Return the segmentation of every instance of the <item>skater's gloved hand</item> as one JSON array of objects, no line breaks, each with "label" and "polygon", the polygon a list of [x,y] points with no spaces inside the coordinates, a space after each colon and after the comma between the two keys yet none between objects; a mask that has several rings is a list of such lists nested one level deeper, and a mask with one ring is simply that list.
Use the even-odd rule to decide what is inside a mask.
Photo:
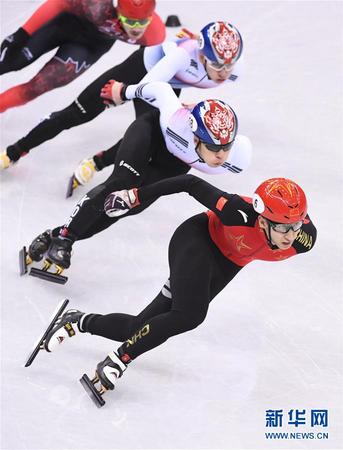
[{"label": "skater's gloved hand", "polygon": [[30,36],[23,28],[19,28],[15,33],[6,37],[1,44],[0,49],[0,62],[4,61],[4,60],[14,56],[19,51],[20,51],[28,40]]},{"label": "skater's gloved hand", "polygon": [[137,189],[132,189],[130,190],[123,190],[110,193],[105,200],[104,206],[104,210],[106,214],[110,217],[117,217],[121,216],[125,214],[134,207],[140,204],[138,197]]},{"label": "skater's gloved hand", "polygon": [[104,99],[103,103],[109,106],[117,106],[123,104],[127,100],[125,96],[126,87],[128,86],[123,83],[113,80],[109,80],[103,87],[101,90],[100,97]]}]

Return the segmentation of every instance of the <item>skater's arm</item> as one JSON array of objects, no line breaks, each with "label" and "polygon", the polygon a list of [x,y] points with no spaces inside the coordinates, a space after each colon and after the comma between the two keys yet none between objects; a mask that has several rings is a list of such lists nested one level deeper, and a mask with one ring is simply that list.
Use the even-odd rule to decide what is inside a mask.
[{"label": "skater's arm", "polygon": [[228,197],[232,194],[228,194],[196,176],[190,174],[186,174],[167,179],[145,186],[140,187],[137,191],[138,201],[141,203],[163,196],[182,192],[186,192],[193,197],[207,208],[216,212],[216,206],[220,198],[224,196]]},{"label": "skater's arm", "polygon": [[[176,193],[186,192],[210,210],[216,214],[224,225],[244,225],[249,222],[255,223],[256,218],[256,214],[252,207],[252,199],[248,197],[244,197],[237,194],[230,194],[217,188],[209,183],[193,175],[187,174],[159,181],[150,185],[143,186],[133,191],[134,199],[131,203],[134,207],[149,200]],[[309,216],[307,215],[297,239],[294,241],[293,246],[297,253],[301,253],[309,251],[314,246],[316,239],[317,231]]]},{"label": "skater's arm", "polygon": [[190,63],[190,57],[186,50],[181,47],[179,47],[173,42],[168,42],[163,45],[163,48],[166,54],[155,66],[153,66],[140,82],[140,84],[146,83],[154,81],[163,81],[167,82],[171,80],[175,75],[178,71],[185,70],[189,67]]},{"label": "skater's arm", "polygon": [[106,198],[104,207],[106,214],[112,217],[116,217],[125,214],[128,210],[146,202],[157,199],[162,196],[183,192],[187,192],[197,200],[209,209],[215,211],[218,200],[224,196],[231,196],[227,194],[209,183],[194,175],[186,174],[162,180],[158,182],[135,189],[118,191],[112,193]]},{"label": "skater's arm", "polygon": [[179,109],[182,108],[181,102],[178,98],[169,84],[165,82],[155,81],[145,84],[128,85],[125,91],[125,97],[128,101],[134,98],[140,98],[160,110],[161,116],[161,121],[167,123],[169,118]]},{"label": "skater's arm", "polygon": [[22,27],[29,35],[31,35],[40,28],[55,17],[65,11],[68,11],[70,0],[48,0],[42,4],[24,24]]}]

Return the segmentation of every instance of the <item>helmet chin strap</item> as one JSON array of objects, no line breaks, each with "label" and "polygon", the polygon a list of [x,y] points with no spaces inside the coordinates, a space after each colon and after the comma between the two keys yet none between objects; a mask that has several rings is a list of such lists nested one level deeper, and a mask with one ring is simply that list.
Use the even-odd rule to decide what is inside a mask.
[{"label": "helmet chin strap", "polygon": [[198,137],[198,141],[196,145],[195,150],[199,157],[201,157],[201,156],[198,151],[199,148],[201,143],[200,139]]},{"label": "helmet chin strap", "polygon": [[203,161],[203,159],[199,153],[198,149],[199,149],[201,142],[199,138],[197,139],[199,139],[196,145],[195,150],[196,154],[200,157],[196,160],[191,162],[190,164],[192,164],[200,160],[201,161]]},{"label": "helmet chin strap", "polygon": [[276,247],[278,246],[274,246],[276,245],[272,243],[271,238],[271,226],[269,222],[270,221],[267,221],[268,231],[268,232],[263,228],[264,233],[267,240],[267,242],[270,248]]},{"label": "helmet chin strap", "polygon": [[204,65],[203,63],[206,72],[207,74],[208,79],[212,81],[213,81],[208,72],[207,67],[207,61],[205,57]]}]

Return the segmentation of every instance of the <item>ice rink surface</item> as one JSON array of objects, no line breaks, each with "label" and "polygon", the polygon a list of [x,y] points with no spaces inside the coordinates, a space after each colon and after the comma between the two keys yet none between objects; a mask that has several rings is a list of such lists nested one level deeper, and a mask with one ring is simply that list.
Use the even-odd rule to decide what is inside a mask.
[{"label": "ice rink surface", "polygon": [[[53,354],[39,354],[31,368],[23,368],[27,354],[60,300],[69,298],[73,307],[89,312],[138,312],[153,299],[168,276],[167,250],[170,237],[180,222],[205,208],[185,194],[162,198],[142,214],[119,223],[93,238],[75,245],[68,284],[61,286],[18,274],[18,250],[46,228],[62,224],[71,212],[75,203],[89,188],[80,189],[72,199],[64,199],[67,180],[80,160],[110,146],[121,136],[134,117],[132,104],[106,111],[94,121],[62,134],[38,148],[1,176],[1,422],[2,450],[75,449],[343,449],[342,304],[342,157],[343,2],[326,1],[160,1],[157,9],[164,20],[170,14],[178,14],[183,24],[195,31],[214,19],[227,19],[238,27],[244,38],[244,73],[239,83],[207,91],[183,90],[182,99],[192,102],[215,96],[228,101],[238,113],[241,133],[251,137],[254,149],[253,163],[245,174],[204,178],[229,192],[251,195],[255,187],[267,177],[284,176],[297,180],[308,194],[310,216],[319,230],[317,243],[312,252],[277,264],[253,262],[212,303],[205,323],[196,330],[171,339],[160,347],[140,357],[126,371],[115,392],[106,395],[106,406],[98,411],[77,381],[84,372],[92,374],[96,364],[118,344],[88,335],[73,339]],[[7,111],[1,118],[1,151],[24,135],[44,116],[68,105],[88,84],[105,70],[125,59],[135,48],[118,42],[94,67],[68,86],[48,93],[22,107]],[[1,40],[19,27],[41,2],[1,0]],[[328,428],[287,425],[287,412],[291,410],[327,409],[329,414]],[[26,69],[2,76],[1,91],[30,79],[46,60],[46,56]],[[316,432],[328,432],[329,439],[267,440],[264,433],[269,431]],[[266,428],[267,409],[284,410],[284,425],[280,428]],[[92,187],[109,176],[109,170],[96,175]]]}]

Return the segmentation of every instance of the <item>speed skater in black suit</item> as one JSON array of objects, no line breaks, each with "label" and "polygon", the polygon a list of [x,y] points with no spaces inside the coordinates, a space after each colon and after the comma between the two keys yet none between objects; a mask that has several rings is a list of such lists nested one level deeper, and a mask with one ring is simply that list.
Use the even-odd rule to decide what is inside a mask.
[{"label": "speed skater in black suit", "polygon": [[169,338],[196,328],[204,321],[210,303],[240,271],[244,266],[254,260],[273,261],[277,262],[312,250],[316,240],[316,229],[307,213],[307,202],[305,194],[299,185],[289,179],[281,178],[268,179],[259,185],[252,198],[224,192],[193,175],[182,175],[177,177],[160,181],[154,184],[136,189],[114,192],[108,197],[105,207],[106,213],[112,216],[119,215],[160,196],[186,191],[210,211],[193,216],[178,227],[170,241],[169,250],[169,278],[154,300],[136,316],[122,313],[102,314],[68,310],[59,317],[44,340],[42,348],[50,352],[67,338],[79,333],[89,333],[122,343],[116,351],[111,351],[107,357],[97,365],[95,378],[91,380],[84,374],[82,384],[98,406],[105,404],[101,396],[108,390],[112,390],[132,360],[160,345]]},{"label": "speed skater in black suit", "polygon": [[[119,217],[109,217],[104,211],[104,204],[107,197],[112,191],[150,184],[159,180],[186,173],[192,168],[208,174],[239,174],[249,165],[251,154],[251,146],[249,138],[237,134],[238,119],[230,106],[219,100],[210,99],[199,103],[190,110],[182,105],[169,84],[162,82],[152,82],[147,84],[126,86],[121,83],[116,83],[118,93],[124,94],[126,99],[141,98],[154,103],[156,110],[144,114],[134,121],[126,132],[117,154],[112,175],[103,183],[90,190],[77,204],[74,210],[63,226],[58,226],[39,235],[30,246],[25,260],[29,265],[33,261],[41,261],[46,256],[42,273],[35,268],[29,274],[40,276],[50,281],[65,282],[66,278],[50,277],[47,272],[52,264],[56,266],[57,275],[61,276],[62,271],[70,266],[72,246],[75,241],[86,239],[110,226],[117,221]],[[131,211],[127,215],[137,214],[149,206],[154,200],[153,198]],[[21,273],[25,273],[25,266]]]}]

